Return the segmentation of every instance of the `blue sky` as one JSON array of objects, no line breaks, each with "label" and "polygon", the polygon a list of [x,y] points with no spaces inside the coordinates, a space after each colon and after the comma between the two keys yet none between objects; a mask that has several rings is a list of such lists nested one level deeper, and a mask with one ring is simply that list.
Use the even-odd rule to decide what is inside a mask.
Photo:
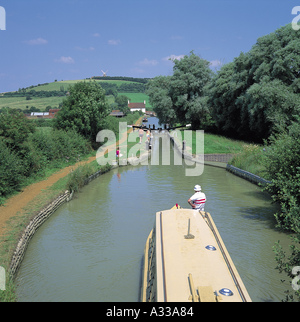
[{"label": "blue sky", "polygon": [[173,63],[167,59],[171,57],[179,58],[190,53],[191,51],[212,63],[212,68],[220,63],[229,63],[242,52],[248,52],[259,37],[266,35],[291,22],[294,17],[291,12],[294,6],[300,5],[300,1],[284,0],[149,0],[0,0],[0,4],[6,11],[6,30],[0,30],[0,92],[10,91],[36,84],[61,80],[80,79],[102,75],[101,69],[111,76],[154,77],[160,75],[171,75]]}]

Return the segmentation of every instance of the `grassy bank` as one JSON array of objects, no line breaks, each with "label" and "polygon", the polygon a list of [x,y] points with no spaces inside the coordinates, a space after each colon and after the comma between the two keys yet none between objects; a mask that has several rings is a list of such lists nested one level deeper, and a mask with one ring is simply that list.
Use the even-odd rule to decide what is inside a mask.
[{"label": "grassy bank", "polygon": [[[204,154],[233,154],[241,152],[243,149],[243,147],[246,143],[242,141],[234,140],[221,136],[204,132]],[[197,145],[196,142],[196,133],[197,132],[193,131],[192,135],[188,135],[184,136],[184,131],[181,131],[182,139],[186,141],[187,147],[191,148],[192,153],[195,154]]]},{"label": "grassy bank", "polygon": [[261,177],[267,180],[272,180],[269,177],[265,167],[264,150],[263,146],[255,145],[245,144],[240,152],[235,154],[233,158],[229,163],[234,166],[252,173]]},{"label": "grassy bank", "polygon": [[[243,141],[235,140],[227,138],[222,136],[206,133],[204,133],[204,154],[232,154],[233,156],[229,163],[234,166],[247,171],[264,178],[270,180],[267,174],[265,165],[265,161],[264,148],[262,145],[250,144]],[[192,136],[188,135],[184,136],[184,132],[182,131],[182,136],[191,152],[194,154],[196,150],[196,136],[194,131]]]},{"label": "grassy bank", "polygon": [[[225,137],[217,135],[206,133],[204,135],[204,154],[220,154],[224,153],[233,154],[241,152],[245,143],[246,142],[229,139]],[[195,144],[195,138],[193,141],[193,149],[196,149]]]}]

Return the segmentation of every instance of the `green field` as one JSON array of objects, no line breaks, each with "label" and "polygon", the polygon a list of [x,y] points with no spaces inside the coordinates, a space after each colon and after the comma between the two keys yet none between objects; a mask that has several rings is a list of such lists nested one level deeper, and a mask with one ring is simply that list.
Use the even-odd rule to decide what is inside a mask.
[{"label": "green field", "polygon": [[38,108],[42,111],[44,111],[47,106],[52,106],[50,107],[54,108],[58,107],[59,103],[61,103],[63,99],[63,97],[56,97],[38,98],[33,98],[27,101],[25,97],[0,97],[0,109],[4,107],[9,107],[15,109],[27,110],[26,109],[28,105],[28,109],[32,106]]},{"label": "green field", "polygon": [[[47,106],[51,106],[51,108],[58,108],[59,104],[63,101],[64,97],[46,97],[44,98],[34,97],[30,100],[26,100],[26,97],[6,97],[0,95],[0,109],[5,107],[9,107],[15,109],[19,109],[23,110],[30,109],[31,105],[37,108],[44,112]],[[70,85],[74,85],[74,84],[84,80],[69,80],[67,81],[60,81],[54,82],[44,85],[28,88],[26,90],[27,93],[31,90],[40,91],[60,91],[63,86],[63,90],[67,91]],[[153,108],[149,102],[149,98],[146,94],[142,93],[119,93],[119,95],[124,95],[128,97],[133,103],[146,101],[146,108]],[[102,81],[103,82],[111,83],[119,85],[123,83],[133,83],[129,81],[117,80],[103,80],[94,80],[101,85]],[[115,103],[115,98],[111,95],[106,96],[109,104]]]},{"label": "green field", "polygon": [[[70,85],[74,85],[75,83],[85,81],[89,81],[93,79],[87,79],[85,80],[70,80],[53,82],[46,85],[42,85],[31,88],[27,88],[27,91],[33,90],[38,91],[59,91],[63,85],[64,89],[64,90],[68,90],[68,89]],[[129,81],[117,80],[108,80],[102,79],[104,80],[93,80],[95,81],[101,85],[101,83],[105,83],[104,82],[113,84],[120,85],[123,83],[133,83]]]}]

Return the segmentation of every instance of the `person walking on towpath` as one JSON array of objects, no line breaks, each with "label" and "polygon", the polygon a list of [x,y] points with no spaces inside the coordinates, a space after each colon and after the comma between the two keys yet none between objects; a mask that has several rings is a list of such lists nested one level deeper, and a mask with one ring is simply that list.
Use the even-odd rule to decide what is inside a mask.
[{"label": "person walking on towpath", "polygon": [[144,132],[142,128],[139,129],[139,133],[140,143],[139,141],[140,145],[142,143],[142,139],[144,134]]},{"label": "person walking on towpath", "polygon": [[206,195],[202,192],[201,191],[201,186],[199,185],[195,185],[194,189],[195,193],[188,199],[188,203],[192,206],[192,208],[200,211],[204,211],[205,201],[206,203]]}]

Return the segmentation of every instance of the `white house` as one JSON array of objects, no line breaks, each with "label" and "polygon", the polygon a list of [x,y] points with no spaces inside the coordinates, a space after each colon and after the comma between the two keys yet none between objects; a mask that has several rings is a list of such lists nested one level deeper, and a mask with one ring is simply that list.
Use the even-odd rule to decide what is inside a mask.
[{"label": "white house", "polygon": [[131,112],[139,111],[143,111],[141,112],[146,113],[146,101],[143,102],[145,103],[130,103],[128,100],[128,106]]}]

